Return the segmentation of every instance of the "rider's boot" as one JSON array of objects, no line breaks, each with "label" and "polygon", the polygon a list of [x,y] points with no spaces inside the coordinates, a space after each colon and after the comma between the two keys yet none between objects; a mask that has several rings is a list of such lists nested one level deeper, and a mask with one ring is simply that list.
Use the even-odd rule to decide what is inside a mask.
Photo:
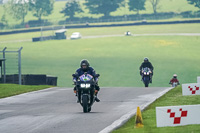
[{"label": "rider's boot", "polygon": [[141,81],[143,81],[143,75],[141,69],[140,71]]},{"label": "rider's boot", "polygon": [[75,89],[74,92],[76,95],[77,97],[77,91]]},{"label": "rider's boot", "polygon": [[150,78],[150,83],[152,83],[152,75]]},{"label": "rider's boot", "polygon": [[76,97],[77,95],[77,90],[76,85],[73,90],[75,94]]},{"label": "rider's boot", "polygon": [[98,99],[97,94],[98,94],[98,90],[95,90],[95,100],[96,102],[100,102],[100,99]]},{"label": "rider's boot", "polygon": [[[80,95],[77,95],[77,103],[80,103],[80,100],[78,99],[81,99]],[[78,93],[78,92],[77,91],[77,93]]]},{"label": "rider's boot", "polygon": [[79,99],[77,99],[77,103],[80,103]]},{"label": "rider's boot", "polygon": [[[73,90],[75,94],[75,96],[77,96],[77,91],[75,86]],[[80,102],[78,98],[77,103],[81,103]]]}]

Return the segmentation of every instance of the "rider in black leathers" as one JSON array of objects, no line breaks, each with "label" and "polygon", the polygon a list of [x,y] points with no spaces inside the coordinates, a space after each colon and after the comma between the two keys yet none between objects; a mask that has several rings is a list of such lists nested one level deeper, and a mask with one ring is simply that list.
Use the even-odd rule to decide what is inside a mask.
[{"label": "rider in black leathers", "polygon": [[142,77],[142,68],[148,67],[148,69],[149,67],[152,72],[151,75],[150,83],[152,83],[153,70],[154,68],[152,64],[150,64],[152,63],[148,61],[150,60],[146,57],[145,56],[144,61],[141,65],[139,69],[140,69],[140,74]]},{"label": "rider in black leathers", "polygon": [[[82,59],[84,60],[81,60],[80,64],[80,68],[76,70],[76,71],[75,75],[77,76],[73,76],[73,82],[75,83],[77,81],[77,77],[81,76],[82,75],[86,72],[94,77],[96,82],[95,89],[95,97],[96,95],[95,100],[97,102],[101,101],[97,98],[98,90],[99,92],[100,88],[98,85],[98,76],[97,78],[95,70],[91,67],[90,67],[89,63],[86,59]],[[76,87],[74,87],[74,93],[76,93],[77,89],[76,91]]]}]

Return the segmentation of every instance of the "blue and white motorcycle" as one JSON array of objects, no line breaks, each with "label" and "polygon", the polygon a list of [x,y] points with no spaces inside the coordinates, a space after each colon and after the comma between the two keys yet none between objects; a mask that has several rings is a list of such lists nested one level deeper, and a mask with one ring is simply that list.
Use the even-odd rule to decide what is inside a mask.
[{"label": "blue and white motorcycle", "polygon": [[147,86],[148,88],[151,78],[151,76],[152,72],[150,68],[146,67],[142,69],[142,80],[146,88]]},{"label": "blue and white motorcycle", "polygon": [[[86,113],[91,111],[91,108],[92,106],[95,101],[95,87],[96,83],[93,76],[89,74],[85,73],[84,74],[76,78],[78,78],[78,79],[76,83],[75,84],[76,87],[78,100],[83,108],[83,112]],[[96,76],[95,74],[95,78],[100,76],[99,75],[98,73]],[[76,76],[74,73],[73,76]]]}]

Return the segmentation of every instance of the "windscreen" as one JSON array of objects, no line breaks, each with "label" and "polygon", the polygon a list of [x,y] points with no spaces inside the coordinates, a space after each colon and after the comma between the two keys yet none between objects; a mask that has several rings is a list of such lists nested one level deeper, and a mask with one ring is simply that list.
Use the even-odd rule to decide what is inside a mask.
[{"label": "windscreen", "polygon": [[89,74],[84,74],[79,77],[80,81],[91,81],[93,78],[93,76]]}]

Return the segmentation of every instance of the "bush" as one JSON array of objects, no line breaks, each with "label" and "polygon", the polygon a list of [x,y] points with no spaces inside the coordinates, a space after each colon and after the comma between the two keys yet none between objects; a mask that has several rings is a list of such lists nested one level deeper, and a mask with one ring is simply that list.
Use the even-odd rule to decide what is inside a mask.
[{"label": "bush", "polygon": [[2,23],[0,23],[0,29],[3,29],[5,25]]}]

